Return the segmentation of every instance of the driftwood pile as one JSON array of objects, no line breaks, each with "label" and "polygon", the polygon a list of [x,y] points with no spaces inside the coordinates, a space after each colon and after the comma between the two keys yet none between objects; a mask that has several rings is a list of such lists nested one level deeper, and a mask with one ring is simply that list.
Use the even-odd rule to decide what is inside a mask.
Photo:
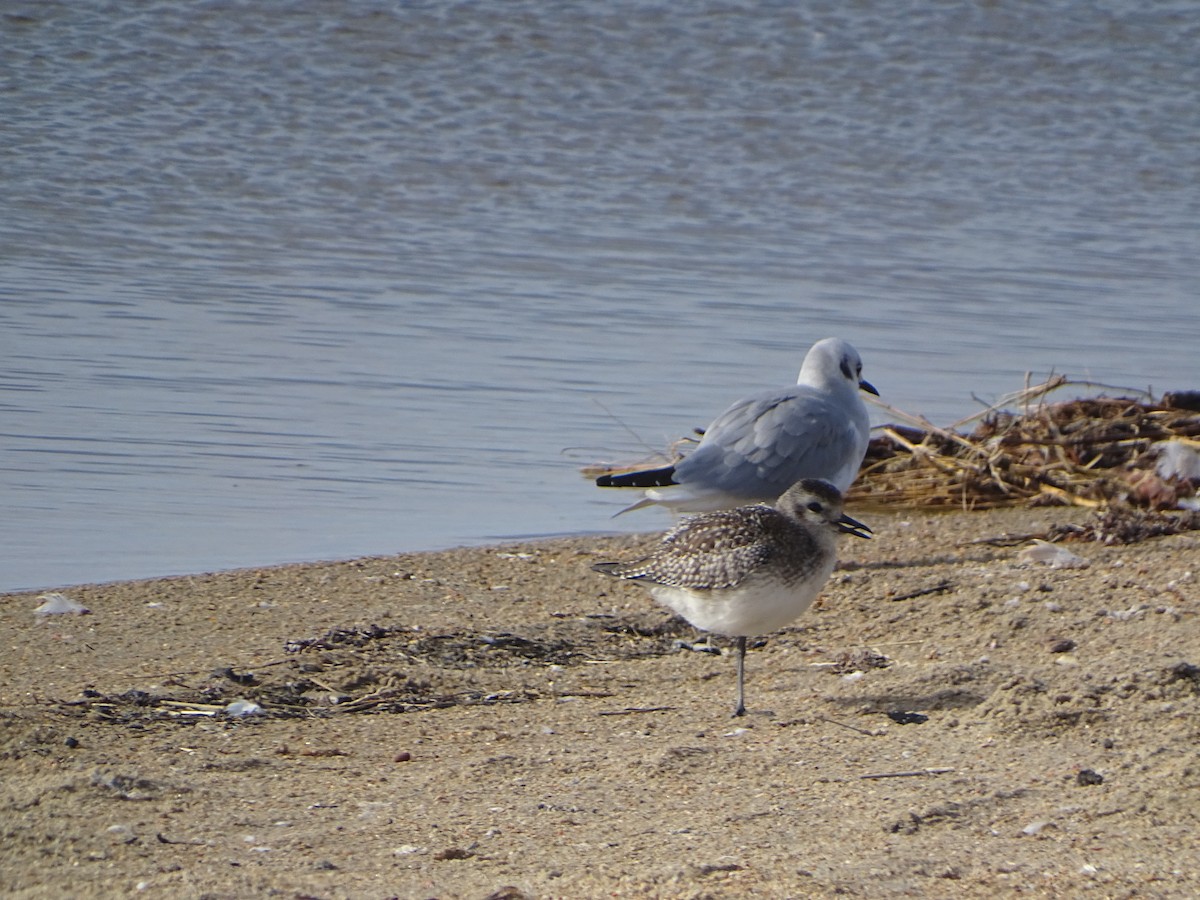
[{"label": "driftwood pile", "polygon": [[[850,492],[850,500],[868,504],[911,508],[982,509],[1019,505],[1073,505],[1100,508],[1119,503],[1150,510],[1173,509],[1195,497],[1200,480],[1193,470],[1200,455],[1200,393],[1167,394],[1156,400],[1147,395],[1133,398],[1093,397],[1048,404],[1047,394],[1075,383],[1057,376],[1046,383],[1029,388],[948,429],[937,428],[925,420],[891,409],[906,424],[886,426],[872,441],[861,473]],[[1183,461],[1182,467],[1163,464],[1166,445],[1174,444],[1166,457]],[[965,434],[956,429],[974,423],[973,430]]]}]

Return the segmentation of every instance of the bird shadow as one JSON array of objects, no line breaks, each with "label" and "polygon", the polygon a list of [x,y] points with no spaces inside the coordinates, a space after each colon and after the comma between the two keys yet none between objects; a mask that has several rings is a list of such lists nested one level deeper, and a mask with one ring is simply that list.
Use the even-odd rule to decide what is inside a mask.
[{"label": "bird shadow", "polygon": [[996,553],[948,554],[896,560],[859,561],[852,559],[840,559],[835,568],[839,571],[874,570],[899,570],[927,568],[968,563],[989,563],[1009,558],[1008,554]]},{"label": "bird shadow", "polygon": [[964,709],[980,705],[987,697],[988,693],[962,688],[946,688],[932,691],[906,690],[885,691],[870,695],[830,697],[828,702],[841,707],[854,707],[858,710],[869,713],[890,713],[900,710],[942,711]]}]

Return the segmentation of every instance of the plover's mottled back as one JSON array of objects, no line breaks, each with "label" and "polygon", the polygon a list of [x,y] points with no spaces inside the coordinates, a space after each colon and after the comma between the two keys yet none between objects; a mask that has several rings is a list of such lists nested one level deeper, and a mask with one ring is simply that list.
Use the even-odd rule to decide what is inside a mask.
[{"label": "plover's mottled back", "polygon": [[844,340],[828,337],[814,344],[806,354],[796,385],[785,389],[771,389],[752,394],[734,403],[708,426],[698,447],[675,466],[599,477],[598,486],[646,488],[645,498],[627,509],[660,503],[682,513],[726,509],[753,502],[772,502],[799,479],[824,478],[844,493],[858,473],[869,442],[870,418],[860,392],[879,393],[862,376],[862,363],[858,352]]},{"label": "plover's mottled back", "polygon": [[837,537],[841,532],[868,538],[871,529],[842,513],[842,494],[828,481],[806,478],[787,490],[773,506],[752,505],[690,517],[667,533],[648,556],[634,561],[597,563],[592,567],[603,574],[644,583],[653,597],[701,629],[737,638],[738,682],[735,716],[744,714],[744,661],[746,637],[776,631],[806,611],[834,569]]}]

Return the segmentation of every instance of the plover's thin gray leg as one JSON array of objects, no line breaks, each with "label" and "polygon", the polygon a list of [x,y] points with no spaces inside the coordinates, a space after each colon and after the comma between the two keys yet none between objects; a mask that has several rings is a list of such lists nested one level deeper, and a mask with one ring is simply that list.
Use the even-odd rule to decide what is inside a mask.
[{"label": "plover's thin gray leg", "polygon": [[733,716],[738,717],[745,715],[744,692],[744,676],[746,644],[747,640],[746,636],[736,636],[737,656],[737,701]]}]

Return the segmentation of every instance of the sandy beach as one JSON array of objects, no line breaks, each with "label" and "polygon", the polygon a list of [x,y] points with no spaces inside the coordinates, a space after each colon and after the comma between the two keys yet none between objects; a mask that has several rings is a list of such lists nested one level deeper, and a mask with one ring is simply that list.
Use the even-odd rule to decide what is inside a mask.
[{"label": "sandy beach", "polygon": [[927,515],[849,510],[876,529],[874,541],[842,541],[842,561],[815,608],[748,654],[747,717],[732,720],[733,657],[690,649],[698,635],[633,586],[591,572],[591,562],[632,555],[648,538],[583,538],[62,589],[90,612],[38,616],[39,592],[2,597],[4,652],[0,661],[0,894],[22,898],[71,896],[373,898],[956,896],[1196,897],[1200,892],[1200,595],[1196,531],[1123,545],[1071,542],[1087,566],[1059,568],[1020,559],[1029,537],[1088,516],[1066,508]]}]

